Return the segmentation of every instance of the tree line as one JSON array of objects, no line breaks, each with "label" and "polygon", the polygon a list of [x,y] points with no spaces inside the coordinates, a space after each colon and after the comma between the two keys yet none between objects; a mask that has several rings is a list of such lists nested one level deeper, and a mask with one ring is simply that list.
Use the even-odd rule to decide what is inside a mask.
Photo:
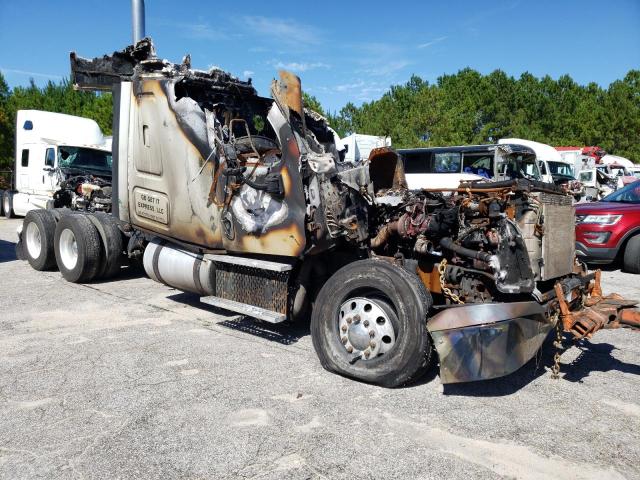
[{"label": "tree line", "polygon": [[526,72],[517,79],[498,70],[486,75],[468,68],[455,74],[440,76],[434,84],[414,75],[406,84],[393,86],[379,99],[357,106],[350,102],[338,112],[326,115],[332,125],[341,136],[352,132],[390,136],[396,148],[496,143],[499,138],[513,137],[534,140],[554,146],[571,146],[598,145],[607,151],[640,162],[640,70],[630,70],[622,80],[617,80],[604,89],[594,82],[584,86],[577,84],[570,76],[565,75],[555,80],[548,76],[539,79]]},{"label": "tree line", "polygon": [[[358,106],[350,102],[338,112],[325,112],[316,97],[305,94],[305,105],[325,115],[341,137],[353,132],[390,136],[396,148],[493,143],[503,137],[519,137],[556,145],[599,145],[609,152],[640,162],[640,70],[630,70],[624,78],[604,88],[594,83],[579,85],[567,74],[555,80],[548,76],[538,78],[526,72],[516,79],[497,69],[486,76],[468,67],[455,74],[441,76],[432,84],[415,75],[405,84],[392,86],[381,98]],[[28,86],[20,86],[10,89],[0,72],[0,171],[13,167],[16,111],[20,109],[36,109],[71,114],[95,119],[105,134],[112,134],[112,103],[111,94],[75,91],[69,81],[51,82],[40,88],[32,80]]]}]

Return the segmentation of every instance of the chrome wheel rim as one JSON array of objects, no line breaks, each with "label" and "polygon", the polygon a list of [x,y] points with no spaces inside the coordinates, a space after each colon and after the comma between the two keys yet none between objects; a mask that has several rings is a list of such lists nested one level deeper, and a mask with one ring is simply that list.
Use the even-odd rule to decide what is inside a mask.
[{"label": "chrome wheel rim", "polygon": [[42,241],[40,229],[38,227],[34,222],[30,222],[27,226],[26,233],[26,243],[28,252],[32,259],[36,259],[40,256],[42,249]]},{"label": "chrome wheel rim", "polygon": [[4,206],[4,210],[5,214],[8,214],[9,212],[9,199],[7,195],[5,195],[3,200]]},{"label": "chrome wheel rim", "polygon": [[59,239],[59,251],[62,263],[68,270],[72,270],[76,266],[78,259],[78,248],[76,238],[73,232],[69,229],[64,229],[61,233]]},{"label": "chrome wheel rim", "polygon": [[389,351],[395,343],[396,336],[392,322],[387,310],[383,306],[383,302],[374,299],[363,297],[355,297],[346,300],[340,307],[338,315],[338,325],[340,340],[347,353],[364,361],[371,360]]}]

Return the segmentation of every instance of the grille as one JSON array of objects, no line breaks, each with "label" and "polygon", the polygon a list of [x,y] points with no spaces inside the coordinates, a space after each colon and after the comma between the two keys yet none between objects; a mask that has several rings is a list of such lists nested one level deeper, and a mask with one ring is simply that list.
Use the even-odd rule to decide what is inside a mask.
[{"label": "grille", "polygon": [[550,194],[542,191],[539,198],[542,204],[548,205],[569,206],[573,205],[573,198],[568,195]]},{"label": "grille", "polygon": [[222,298],[255,306],[287,315],[289,281],[290,271],[279,272],[244,266],[217,262],[215,276],[216,296]]},{"label": "grille", "polygon": [[573,207],[571,196],[549,195],[545,198],[541,198],[543,205],[544,229],[542,252],[544,262],[542,270],[542,280],[554,279],[572,273],[575,254],[575,207]]}]

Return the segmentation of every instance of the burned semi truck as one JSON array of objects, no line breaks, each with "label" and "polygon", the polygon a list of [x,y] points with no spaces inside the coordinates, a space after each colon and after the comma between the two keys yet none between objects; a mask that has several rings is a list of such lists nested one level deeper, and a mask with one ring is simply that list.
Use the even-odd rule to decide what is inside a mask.
[{"label": "burned semi truck", "polygon": [[126,49],[101,58],[85,59],[71,53],[72,82],[78,89],[113,91],[114,113],[112,211],[108,222],[104,213],[52,213],[46,225],[28,226],[34,219],[26,217],[23,232],[40,227],[39,243],[23,236],[21,243],[26,258],[38,269],[57,267],[68,281],[83,282],[116,273],[123,258],[138,258],[151,279],[200,296],[203,303],[272,323],[311,320],[312,341],[322,365],[329,370],[359,380],[390,387],[411,383],[433,362],[439,362],[442,383],[466,382],[508,375],[531,359],[553,328],[581,339],[603,328],[640,325],[634,302],[601,294],[598,272],[590,272],[574,258],[574,209],[570,196],[554,186],[524,179],[490,183],[465,183],[448,191],[408,190],[399,156],[389,147],[375,149],[363,162],[346,161],[336,134],[322,116],[304,107],[299,78],[283,71],[271,87],[272,99],[259,96],[250,81],[242,81],[221,70],[192,70],[188,56],[178,65],[159,58],[149,37]]}]

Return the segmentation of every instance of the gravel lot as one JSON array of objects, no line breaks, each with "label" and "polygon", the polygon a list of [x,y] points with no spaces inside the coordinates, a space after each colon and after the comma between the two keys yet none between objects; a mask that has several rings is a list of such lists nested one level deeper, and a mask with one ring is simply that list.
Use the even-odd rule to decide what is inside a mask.
[{"label": "gravel lot", "polygon": [[[556,478],[640,478],[640,337],[629,331],[606,331],[562,355],[562,379],[554,382],[548,371],[554,351],[548,341],[539,357],[514,374],[499,380],[443,387],[434,368],[418,386],[392,390],[365,385],[327,373],[320,367],[312,347],[307,325],[293,328],[266,326],[234,316],[224,316],[200,305],[198,298],[155,283],[138,272],[124,271],[118,281],[80,285],[66,283],[57,272],[38,273],[14,257],[15,230],[21,220],[0,220],[0,479],[50,478],[275,478],[510,478],[533,479]],[[604,289],[640,298],[639,277],[612,270],[603,273]]]}]

